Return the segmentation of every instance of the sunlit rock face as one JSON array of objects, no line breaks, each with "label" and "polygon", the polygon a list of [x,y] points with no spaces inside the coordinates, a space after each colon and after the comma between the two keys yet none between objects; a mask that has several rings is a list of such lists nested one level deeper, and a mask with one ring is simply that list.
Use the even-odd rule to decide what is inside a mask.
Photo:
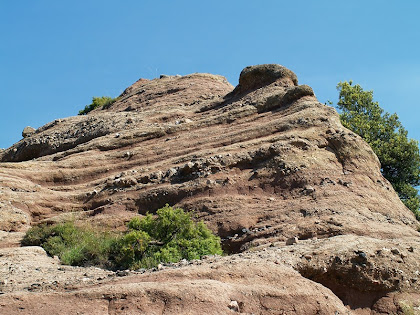
[{"label": "sunlit rock face", "polygon": [[[65,312],[70,306],[76,311],[101,314],[104,309],[121,314],[133,312],[156,313],[268,313],[330,314],[348,312],[364,313],[399,310],[399,300],[415,301],[419,286],[418,276],[420,252],[418,225],[413,215],[400,201],[389,183],[381,176],[379,161],[368,145],[358,136],[342,126],[334,109],[318,102],[310,86],[298,84],[297,76],[290,70],[279,65],[261,65],[244,68],[235,89],[224,77],[208,74],[193,74],[185,76],[164,76],[160,79],[138,81],[127,88],[109,108],[96,109],[87,115],[58,119],[40,128],[0,154],[0,224],[2,244],[0,251],[2,289],[5,294],[0,295],[0,312],[15,313],[20,308],[32,314]],[[222,238],[225,251],[234,255],[221,258],[216,257],[142,273],[130,272],[121,277],[112,272],[75,267],[59,267],[59,263],[38,248],[17,248],[22,233],[31,225],[44,221],[82,220],[95,226],[122,230],[129,219],[136,215],[154,212],[167,203],[193,212],[196,220],[202,220]],[[27,274],[12,272],[10,268],[29,270]],[[71,277],[64,276],[58,268],[64,268]]]}]

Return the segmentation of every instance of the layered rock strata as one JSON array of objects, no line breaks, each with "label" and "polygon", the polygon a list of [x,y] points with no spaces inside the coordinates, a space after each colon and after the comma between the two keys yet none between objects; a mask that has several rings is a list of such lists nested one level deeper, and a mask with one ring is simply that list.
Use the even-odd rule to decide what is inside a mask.
[{"label": "layered rock strata", "polygon": [[[331,314],[335,312],[380,313],[403,311],[403,304],[418,300],[420,260],[419,225],[410,211],[403,205],[387,180],[381,175],[379,161],[369,146],[358,136],[342,126],[334,109],[318,102],[310,86],[298,85],[297,75],[280,65],[261,65],[244,68],[235,89],[223,77],[207,74],[194,74],[186,76],[165,76],[160,79],[138,81],[124,91],[110,107],[92,111],[88,115],[59,119],[40,128],[0,154],[0,224],[4,255],[2,274],[13,280],[3,284],[0,309],[13,311],[21,307],[29,313],[39,313],[72,303],[73,299],[81,301],[79,312],[131,313],[137,311],[149,313],[185,313],[210,312]],[[231,256],[196,262],[190,266],[168,266],[166,270],[129,275],[123,278],[110,274],[92,282],[81,282],[81,271],[72,285],[51,287],[42,284],[59,271],[52,268],[33,283],[40,283],[39,290],[30,291],[31,285],[7,270],[14,254],[19,255],[24,248],[13,248],[28,226],[44,221],[57,222],[71,218],[90,222],[95,225],[121,229],[132,216],[155,211],[167,203],[192,211],[223,239],[224,248]],[[53,259],[36,250],[40,259]]]}]

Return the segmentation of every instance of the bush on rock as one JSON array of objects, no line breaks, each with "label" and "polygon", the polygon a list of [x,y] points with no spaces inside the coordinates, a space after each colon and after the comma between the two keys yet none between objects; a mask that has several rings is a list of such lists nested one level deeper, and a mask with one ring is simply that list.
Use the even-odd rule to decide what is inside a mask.
[{"label": "bush on rock", "polygon": [[64,264],[83,266],[90,266],[94,265],[112,269],[133,269],[154,267],[161,263],[177,262],[183,259],[191,260],[200,258],[205,255],[217,254],[221,256],[222,252],[219,237],[213,235],[203,222],[196,223],[191,219],[191,215],[180,208],[174,208],[167,205],[158,210],[156,216],[148,214],[143,218],[133,218],[128,224],[128,230],[124,233],[113,233],[109,231],[99,231],[87,226],[78,226],[71,222],[62,223],[54,225],[39,225],[28,230],[21,245],[29,245],[42,246],[50,256],[57,255]]}]

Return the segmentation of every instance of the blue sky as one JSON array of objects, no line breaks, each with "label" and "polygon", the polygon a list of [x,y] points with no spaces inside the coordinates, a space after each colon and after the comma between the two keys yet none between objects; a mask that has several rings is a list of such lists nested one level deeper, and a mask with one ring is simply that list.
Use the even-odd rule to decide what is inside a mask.
[{"label": "blue sky", "polygon": [[33,0],[0,0],[0,107],[0,148],[8,147],[20,139],[23,128],[28,125],[37,128],[50,121],[74,115],[91,101],[92,96],[117,96],[127,87],[141,77],[151,79],[162,74],[187,74],[195,72],[205,72],[224,75],[235,86],[240,72],[245,66],[266,63],[278,63],[290,68],[298,75],[299,83],[311,85],[321,102],[337,100],[338,94],[335,88],[338,82],[351,79],[368,90],[374,90],[374,97],[384,109],[392,113],[396,112],[412,138],[420,141],[420,129],[417,122],[420,112],[417,96],[420,86],[420,0],[393,1],[322,1],[269,1],[218,1],[128,1],[86,0],[81,1]]}]

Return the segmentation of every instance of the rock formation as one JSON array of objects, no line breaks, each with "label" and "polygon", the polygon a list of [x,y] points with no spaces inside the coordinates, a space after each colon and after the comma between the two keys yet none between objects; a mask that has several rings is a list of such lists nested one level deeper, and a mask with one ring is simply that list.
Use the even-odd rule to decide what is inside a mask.
[{"label": "rock formation", "polygon": [[35,128],[28,126],[24,128],[22,132],[22,137],[26,138],[27,137],[31,136],[36,130]]},{"label": "rock formation", "polygon": [[[93,111],[86,115],[56,120],[40,128],[0,154],[0,180],[1,278],[0,313],[54,314],[58,313],[121,314],[145,313],[150,314],[244,313],[249,314],[383,314],[402,312],[405,306],[415,311],[420,302],[420,240],[419,225],[410,211],[403,205],[387,180],[381,175],[379,161],[371,149],[360,137],[343,127],[335,110],[318,102],[310,86],[298,85],[297,75],[280,65],[261,65],[244,68],[235,89],[224,77],[207,74],[193,74],[185,76],[163,76],[159,79],[138,81],[124,91],[111,106]],[[225,251],[232,255],[164,266],[162,270],[112,272],[91,268],[62,266],[39,247],[17,247],[24,231],[31,225],[44,221],[57,222],[69,219],[83,220],[95,225],[121,229],[132,216],[155,211],[167,203],[192,211],[222,238]]]}]

